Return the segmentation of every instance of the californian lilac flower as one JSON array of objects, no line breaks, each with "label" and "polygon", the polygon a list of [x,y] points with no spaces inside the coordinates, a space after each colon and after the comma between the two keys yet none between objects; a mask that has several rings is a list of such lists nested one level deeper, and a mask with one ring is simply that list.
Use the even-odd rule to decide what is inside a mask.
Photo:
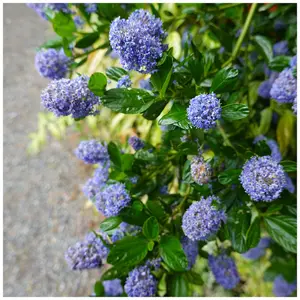
[{"label": "californian lilac flower", "polygon": [[181,242],[182,246],[187,258],[188,262],[188,268],[186,269],[190,270],[193,266],[195,264],[198,253],[198,241],[193,241],[188,238],[185,235],[181,240]]},{"label": "californian lilac flower", "polygon": [[86,182],[82,189],[83,192],[88,199],[93,200],[97,193],[99,193],[101,190],[101,186],[96,185],[94,182],[93,178],[89,178]]},{"label": "californian lilac flower", "polygon": [[270,81],[270,80],[267,80],[263,81],[260,85],[258,89],[258,95],[263,98],[265,99],[269,99],[270,97],[270,91],[272,87],[273,82]]},{"label": "californian lilac flower", "polygon": [[216,282],[222,286],[226,289],[231,289],[235,288],[240,281],[240,279],[236,266],[235,261],[224,253],[221,254],[217,256],[209,255],[208,260],[208,264],[215,278]]},{"label": "californian lilac flower", "polygon": [[136,136],[133,136],[128,139],[128,142],[132,147],[135,151],[137,151],[143,148],[144,148],[145,144],[144,143],[141,139]]},{"label": "californian lilac flower", "polygon": [[121,280],[119,279],[114,279],[112,280],[107,280],[102,282],[103,284],[104,289],[105,293],[105,296],[114,297],[116,297],[122,295],[123,291],[123,286],[122,288]]},{"label": "californian lilac flower", "polygon": [[155,270],[159,269],[161,265],[162,260],[159,256],[159,258],[148,259],[146,262],[146,266],[148,266],[150,268],[154,268],[154,270]]},{"label": "californian lilac flower", "polygon": [[290,193],[294,193],[295,191],[295,185],[294,185],[292,180],[287,173],[285,173],[285,177],[286,181],[285,189],[287,189]]},{"label": "californian lilac flower", "polygon": [[268,139],[264,136],[262,135],[258,135],[253,141],[254,144],[262,140],[264,140],[270,149],[271,151],[271,156],[274,161],[279,162],[282,160],[282,156],[280,150],[280,149],[276,141],[272,139]]},{"label": "californian lilac flower", "polygon": [[197,184],[201,185],[206,184],[210,181],[212,174],[212,169],[210,165],[210,164],[205,162],[202,156],[194,156],[191,163],[191,174],[193,179]]},{"label": "californian lilac flower", "polygon": [[97,12],[97,4],[95,3],[86,3],[84,4],[85,6],[85,11],[89,14]]},{"label": "californian lilac flower", "polygon": [[295,97],[294,102],[292,106],[293,111],[296,116],[297,114],[297,97]]},{"label": "californian lilac flower", "polygon": [[[85,242],[89,245],[93,245],[96,249],[98,253],[102,260],[105,260],[107,257],[110,249],[105,246],[100,238],[96,236],[94,232],[90,232],[86,235],[85,240]],[[103,232],[101,232],[101,234],[102,238],[106,241],[108,241],[107,235]]]},{"label": "californian lilac flower", "polygon": [[129,224],[125,222],[122,222],[119,226],[119,227],[124,233],[129,234],[133,236],[140,232],[141,232],[142,228],[140,226],[134,225]]},{"label": "californian lilac flower", "polygon": [[112,49],[118,53],[121,63],[126,70],[135,70],[142,73],[152,73],[155,71],[158,60],[162,57],[163,53],[168,47],[162,43],[167,34],[163,29],[161,19],[156,18],[147,11],[142,9],[134,11],[129,17],[128,20],[122,19],[119,17],[112,22],[110,27],[109,38]]},{"label": "californian lilac flower", "polygon": [[62,49],[58,50],[50,48],[48,49],[44,49],[38,52],[37,53],[35,57],[35,64],[36,68],[40,75],[46,78],[53,79],[60,79],[65,77],[68,71],[69,67],[68,65],[70,61],[71,60],[67,57]]},{"label": "californian lilac flower", "polygon": [[215,205],[219,205],[220,199],[215,196],[210,196],[206,198],[201,197],[200,201],[193,203],[186,211],[183,216],[182,221],[182,228],[184,233],[187,237],[193,241],[206,240],[211,236],[216,233],[220,227],[222,221],[226,221],[226,216],[224,211],[222,209],[218,209]]},{"label": "californian lilac flower", "polygon": [[142,79],[142,81],[141,79],[139,83],[140,87],[140,88],[148,90],[152,90],[152,85],[151,87],[150,80],[148,79],[146,80]]},{"label": "californian lilac flower", "polygon": [[113,243],[117,241],[122,239],[124,236],[124,232],[122,230],[116,229],[113,233],[111,237],[111,239]]},{"label": "californian lilac flower", "polygon": [[105,144],[103,145],[99,142],[95,140],[88,140],[86,141],[81,141],[78,147],[74,151],[76,156],[87,164],[105,163],[109,160],[109,156],[108,152],[107,147]]},{"label": "californian lilac flower", "polygon": [[218,52],[221,54],[223,54],[225,52],[225,48],[222,46],[219,50]]},{"label": "californian lilac flower", "polygon": [[277,31],[285,29],[287,26],[287,25],[284,21],[280,19],[276,19],[274,23],[274,29]]},{"label": "californian lilac flower", "polygon": [[285,280],[282,275],[280,275],[276,277],[273,284],[273,292],[275,296],[280,297],[287,297],[291,295],[297,288],[297,282],[290,283]]},{"label": "californian lilac flower", "polygon": [[161,189],[159,190],[160,192],[160,194],[164,195],[168,194],[168,185],[165,185],[159,188]]},{"label": "californian lilac flower", "polygon": [[292,57],[289,64],[290,64],[290,68],[291,66],[292,68],[297,66],[297,55],[296,55]]},{"label": "californian lilac flower", "polygon": [[273,45],[273,52],[275,56],[279,55],[283,55],[287,54],[289,50],[288,47],[288,42],[284,40],[284,41],[277,42],[277,43]]},{"label": "californian lilac flower", "polygon": [[54,80],[49,84],[47,88],[42,91],[41,98],[42,105],[49,111],[54,113],[57,117],[62,116],[72,115],[73,118],[81,118],[90,115],[95,115],[97,112],[94,107],[95,105],[100,103],[99,97],[95,95],[88,89],[88,85],[89,77],[83,75],[74,79],[66,79]]},{"label": "californian lilac flower", "polygon": [[71,13],[71,11],[68,7],[68,3],[27,3],[27,6],[30,8],[34,9],[38,15],[39,15],[46,20],[48,20],[48,18],[45,12],[46,12],[47,9],[58,12],[59,11],[66,13]]},{"label": "californian lilac flower", "polygon": [[148,297],[155,296],[157,288],[157,281],[153,275],[151,274],[150,269],[146,266],[138,266],[130,272],[126,280],[125,286],[124,287],[125,291],[129,297]]},{"label": "californian lilac flower", "polygon": [[207,130],[216,126],[216,121],[221,118],[221,110],[220,101],[213,92],[210,94],[202,94],[190,100],[190,104],[187,110],[188,118],[192,124],[194,126],[202,129]]},{"label": "californian lilac flower", "polygon": [[271,241],[271,239],[267,237],[264,237],[263,239],[262,237],[259,243],[256,247],[250,249],[246,252],[242,254],[243,257],[249,259],[254,260],[259,258],[265,255],[266,249],[269,245]]},{"label": "californian lilac flower", "polygon": [[82,28],[85,23],[83,19],[78,15],[74,16],[73,20],[77,28]]},{"label": "californian lilac flower", "polygon": [[129,75],[125,75],[123,76],[118,80],[117,84],[117,88],[127,88],[131,87],[132,83],[130,79]]},{"label": "californian lilac flower", "polygon": [[278,198],[285,186],[286,182],[283,167],[273,160],[271,156],[267,156],[259,157],[255,156],[250,159],[244,164],[242,172],[240,176],[240,181],[247,194],[255,201],[272,201]]},{"label": "californian lilac flower", "polygon": [[272,98],[281,103],[292,103],[294,100],[297,94],[297,81],[295,77],[293,76],[292,69],[290,68],[286,68],[280,73],[278,77],[274,82],[271,89],[270,94]]},{"label": "californian lilac flower", "polygon": [[116,183],[116,184],[109,185],[105,187],[105,189],[98,194],[96,196],[96,208],[100,211],[107,217],[115,216],[119,214],[119,213],[124,207],[128,206],[131,200],[131,198],[125,188],[125,185],[120,183]]},{"label": "californian lilac flower", "polygon": [[129,179],[132,184],[136,184],[138,181],[139,177],[138,176],[134,176]]}]

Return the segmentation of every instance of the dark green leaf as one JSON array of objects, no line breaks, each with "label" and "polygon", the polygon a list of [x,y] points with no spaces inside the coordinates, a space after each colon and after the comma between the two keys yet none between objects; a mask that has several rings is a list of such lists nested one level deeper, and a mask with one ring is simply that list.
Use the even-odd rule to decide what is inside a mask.
[{"label": "dark green leaf", "polygon": [[249,228],[247,232],[246,239],[247,247],[249,248],[253,248],[257,246],[260,240],[260,219],[257,217],[256,217]]},{"label": "dark green leaf", "polygon": [[197,85],[198,84],[199,86],[200,82],[200,81],[203,75],[203,62],[202,57],[199,59],[190,59],[188,62],[188,67]]},{"label": "dark green leaf", "polygon": [[227,67],[219,71],[213,79],[210,91],[213,92],[218,93],[231,91],[238,78],[238,73],[239,73],[237,69]]},{"label": "dark green leaf", "polygon": [[88,83],[88,87],[94,94],[98,96],[102,96],[103,95],[107,84],[107,80],[105,75],[102,73],[94,73],[90,78]]},{"label": "dark green leaf", "polygon": [[290,216],[282,215],[276,216],[266,216],[264,219],[266,228],[271,237],[275,241],[285,249],[288,251],[295,253],[297,252],[297,222],[296,218]]},{"label": "dark green leaf", "polygon": [[127,277],[129,270],[130,272],[130,268],[127,267],[123,265],[119,267],[115,267],[115,266],[109,269],[103,273],[102,277],[100,278],[104,281],[107,280],[111,280],[117,278],[119,279],[125,276],[126,275]]},{"label": "dark green leaf", "polygon": [[162,257],[164,261],[169,267],[175,271],[184,271],[186,270],[188,266],[188,262],[179,239],[174,236],[163,236],[161,239],[159,247],[160,256]]},{"label": "dark green leaf", "polygon": [[163,110],[167,104],[168,102],[164,100],[162,101],[155,102],[143,113],[143,117],[149,120],[155,120],[160,114]]},{"label": "dark green leaf", "polygon": [[106,74],[108,78],[112,80],[117,81],[122,77],[125,75],[129,74],[128,73],[127,71],[121,68],[117,67],[111,67],[107,69]]},{"label": "dark green leaf", "polygon": [[72,35],[72,33],[76,31],[76,26],[71,16],[72,15],[61,13],[63,12],[57,12],[54,17],[51,21],[53,26],[54,31],[59,35],[63,37],[67,37],[67,38]]},{"label": "dark green leaf", "polygon": [[109,231],[117,227],[122,221],[122,219],[120,217],[116,216],[114,217],[110,217],[104,220],[100,225],[100,229],[105,232],[108,231]]},{"label": "dark green leaf", "polygon": [[224,120],[232,121],[242,119],[248,116],[249,112],[249,109],[247,105],[243,104],[229,104],[222,107],[222,118],[226,119]]},{"label": "dark green leaf", "polygon": [[180,144],[179,144],[176,150],[182,155],[197,155],[199,153],[198,146],[196,143],[190,142],[185,142]]},{"label": "dark green leaf", "polygon": [[83,37],[83,38],[76,42],[75,47],[78,48],[82,49],[87,48],[91,46],[97,41],[99,37],[99,33],[98,32],[95,32],[88,34]]},{"label": "dark green leaf", "polygon": [[105,92],[104,96],[101,97],[101,100],[104,106],[105,106],[116,112],[119,112],[127,114],[136,114],[141,113],[148,109],[153,103],[156,98],[146,91],[142,89],[133,89],[115,88],[117,89],[112,89]]},{"label": "dark green leaf", "polygon": [[269,64],[269,68],[272,70],[280,72],[284,69],[288,67],[289,67],[289,65],[291,57],[287,56],[277,56],[271,60]]},{"label": "dark green leaf", "polygon": [[113,163],[118,169],[122,169],[122,162],[121,153],[119,149],[115,143],[111,142],[108,145],[108,151],[110,158],[110,159]]},{"label": "dark green leaf", "polygon": [[73,56],[72,52],[69,47],[69,43],[68,38],[67,40],[64,36],[63,41],[63,46],[64,52],[66,56],[71,57]]},{"label": "dark green leaf", "polygon": [[293,161],[292,161],[284,160],[286,161],[281,161],[280,164],[282,165],[285,172],[296,172],[297,170],[297,163]]},{"label": "dark green leaf", "polygon": [[128,172],[132,170],[132,166],[134,161],[134,155],[130,154],[122,154],[121,158],[122,162],[122,169],[124,172]]},{"label": "dark green leaf", "polygon": [[286,110],[285,109],[283,114],[280,118],[277,127],[276,133],[277,139],[280,149],[281,155],[285,156],[288,151],[294,137],[294,131],[296,119],[292,111]]},{"label": "dark green leaf", "polygon": [[159,220],[163,219],[166,215],[163,205],[159,202],[161,201],[152,200],[148,200],[146,203],[146,205],[151,214],[157,218]]},{"label": "dark green leaf", "polygon": [[170,275],[168,278],[168,282],[167,286],[168,292],[168,296],[175,297],[187,297],[188,293],[188,283],[184,275],[182,274],[176,274],[174,275]]},{"label": "dark green leaf", "polygon": [[229,52],[233,51],[232,50],[232,44],[233,40],[232,36],[225,31],[215,25],[216,24],[211,23],[210,26],[212,30],[212,31],[216,36],[219,40],[222,46]]},{"label": "dark green leaf", "polygon": [[223,172],[218,176],[218,179],[220,183],[225,185],[228,184],[234,184],[239,183],[239,178],[241,171],[241,169],[231,169]]},{"label": "dark green leaf", "polygon": [[155,153],[151,152],[150,152],[147,150],[146,150],[140,149],[142,150],[138,150],[134,155],[135,159],[146,161],[151,161],[153,162],[157,160],[157,155]]},{"label": "dark green leaf", "polygon": [[121,217],[124,222],[134,225],[143,226],[144,221],[149,217],[148,214],[145,213],[144,210],[141,211],[137,209],[134,207],[126,207],[120,212],[119,216]]},{"label": "dark green leaf", "polygon": [[158,222],[156,218],[152,216],[153,217],[148,218],[145,222],[143,226],[143,233],[145,236],[147,238],[151,240],[155,240],[158,238],[159,232],[159,226]]},{"label": "dark green leaf", "polygon": [[94,286],[94,290],[95,296],[100,297],[104,296],[105,293],[104,288],[104,287],[101,281],[97,281]]},{"label": "dark green leaf", "polygon": [[204,283],[202,278],[201,275],[191,270],[189,270],[189,271],[185,273],[186,279],[191,283],[197,285],[203,285],[203,283]]},{"label": "dark green leaf", "polygon": [[49,40],[41,45],[38,49],[44,48],[48,49],[46,48],[62,48],[63,46],[63,41],[62,37],[58,36],[57,38],[50,40]]},{"label": "dark green leaf", "polygon": [[273,50],[271,42],[266,37],[258,35],[257,34],[254,38],[255,45],[256,45],[259,52],[263,55],[265,59],[269,62],[272,60],[273,56]]},{"label": "dark green leaf", "polygon": [[278,211],[282,209],[283,205],[281,204],[271,204],[273,205],[269,206],[266,212],[267,214],[271,214]]}]

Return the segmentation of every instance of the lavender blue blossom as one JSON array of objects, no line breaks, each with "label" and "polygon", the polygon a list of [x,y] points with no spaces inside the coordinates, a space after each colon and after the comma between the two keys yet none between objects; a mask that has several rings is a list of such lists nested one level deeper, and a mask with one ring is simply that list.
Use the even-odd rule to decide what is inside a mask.
[{"label": "lavender blue blossom", "polygon": [[117,84],[117,88],[127,88],[131,87],[132,83],[130,79],[129,75],[125,75],[123,76],[118,80]]},{"label": "lavender blue blossom", "polygon": [[190,104],[187,110],[188,118],[192,124],[194,126],[202,129],[207,130],[216,126],[216,121],[221,118],[221,108],[220,101],[213,92],[210,94],[202,94],[191,99]]},{"label": "lavender blue blossom", "polygon": [[85,23],[85,22],[79,15],[75,15],[77,16],[74,16],[73,20],[77,28],[81,29]]},{"label": "lavender blue blossom", "polygon": [[69,69],[69,66],[70,60],[65,54],[63,50],[63,49],[58,50],[50,48],[48,49],[44,49],[36,53],[35,60],[35,66],[40,75],[46,78],[53,79],[60,79],[65,77]]},{"label": "lavender blue blossom", "polygon": [[188,262],[188,266],[187,270],[190,270],[193,266],[195,264],[198,253],[198,241],[193,241],[188,238],[189,237],[184,236],[181,240],[181,242],[182,246],[187,258]]},{"label": "lavender blue blossom", "polygon": [[279,162],[282,160],[282,157],[278,143],[274,140],[273,139],[269,139],[262,135],[258,135],[253,141],[254,145],[255,144],[260,141],[264,140],[270,149],[271,151],[271,156],[274,161]]},{"label": "lavender blue blossom", "polygon": [[146,262],[146,267],[147,265],[150,269],[153,268],[155,269],[153,270],[157,270],[159,269],[161,265],[162,260],[159,256],[159,258],[148,259]]},{"label": "lavender blue blossom", "polygon": [[136,184],[138,181],[139,177],[138,176],[134,176],[130,178],[129,179],[132,184]]},{"label": "lavender blue blossom", "polygon": [[231,289],[235,288],[240,281],[240,279],[236,266],[235,261],[224,253],[221,254],[217,256],[209,255],[208,260],[208,264],[215,278],[216,282],[222,286],[226,289]]},{"label": "lavender blue blossom", "polygon": [[124,207],[128,206],[131,200],[131,198],[125,188],[125,185],[121,183],[117,183],[115,184],[109,185],[105,187],[103,191],[102,191],[96,195],[96,202],[95,204],[97,209],[101,212],[107,217],[115,216],[119,214],[119,213]]},{"label": "lavender blue blossom", "polygon": [[280,103],[292,103],[294,100],[297,94],[297,81],[295,77],[293,76],[292,69],[290,68],[286,68],[280,73],[278,77],[274,82],[271,89],[270,94],[272,98],[273,98]]},{"label": "lavender blue blossom", "polygon": [[[86,235],[85,240],[85,242],[89,245],[93,245],[96,249],[98,253],[102,260],[105,260],[107,257],[110,249],[105,246],[100,238],[96,236],[94,232],[90,232]],[[102,232],[100,232],[100,233],[102,237],[105,241],[109,241],[108,240],[106,233]]]},{"label": "lavender blue blossom", "polygon": [[153,73],[156,69],[157,62],[162,57],[163,53],[167,48],[168,46],[163,44],[163,40],[167,35],[163,29],[161,20],[155,17],[145,10],[141,9],[135,11],[129,16],[128,20],[122,19],[119,17],[112,22],[110,27],[109,38],[112,49],[118,53],[121,63],[126,70],[135,70],[141,73]]},{"label": "lavender blue blossom", "polygon": [[297,288],[297,282],[290,283],[285,280],[282,275],[280,275],[276,277],[273,284],[273,292],[276,297],[287,297],[291,295]]},{"label": "lavender blue blossom", "polygon": [[157,289],[157,281],[153,275],[151,274],[150,269],[146,266],[138,266],[130,272],[126,280],[125,286],[124,287],[125,291],[129,297],[148,297],[155,296]]},{"label": "lavender blue blossom", "polygon": [[292,109],[295,115],[297,116],[297,97],[295,97],[292,107]]},{"label": "lavender blue blossom", "polygon": [[268,80],[263,81],[260,85],[258,89],[258,95],[263,98],[265,99],[269,99],[270,97],[270,91],[272,87],[273,83],[273,82],[268,79]]},{"label": "lavender blue blossom", "polygon": [[286,189],[291,193],[294,193],[295,191],[295,185],[294,185],[292,180],[288,174],[286,173],[285,174],[286,183],[285,188]]},{"label": "lavender blue blossom", "polygon": [[160,194],[164,195],[168,194],[168,185],[163,185],[165,186],[160,187],[159,192],[160,190]]},{"label": "lavender blue blossom", "polygon": [[111,237],[111,239],[113,243],[117,241],[122,239],[124,236],[124,232],[122,230],[116,229],[113,233]]},{"label": "lavender blue blossom", "polygon": [[244,164],[242,172],[240,176],[240,181],[247,194],[255,201],[265,201],[269,202],[279,198],[280,195],[285,186],[286,182],[283,167],[273,160],[271,156],[267,156],[259,157],[255,156],[250,159]]},{"label": "lavender blue blossom", "polygon": [[285,41],[282,41],[278,42],[273,45],[273,50],[274,56],[283,55],[287,54],[289,50],[288,47],[288,42],[284,40]]},{"label": "lavender blue blossom", "polygon": [[89,115],[95,115],[97,112],[94,106],[100,103],[99,97],[95,95],[88,89],[88,85],[89,77],[84,75],[83,75],[74,79],[66,79],[54,80],[49,84],[47,88],[42,91],[41,98],[41,102],[44,107],[49,111],[54,113],[57,117],[70,115],[74,118],[80,118],[85,117]]},{"label": "lavender blue blossom", "polygon": [[89,140],[85,141],[81,141],[79,145],[75,150],[74,152],[78,159],[80,159],[86,163],[86,164],[107,163],[109,159],[109,156],[106,144],[103,145],[99,142],[95,140]]},{"label": "lavender blue blossom", "polygon": [[267,237],[264,237],[263,239],[262,237],[259,243],[256,247],[250,249],[246,252],[241,255],[246,259],[255,260],[265,255],[266,249],[269,245],[271,241],[271,239]]},{"label": "lavender blue blossom", "polygon": [[121,230],[125,233],[133,236],[140,232],[141,232],[142,228],[140,226],[134,225],[129,224],[125,222],[122,222],[119,226],[120,230]]},{"label": "lavender blue blossom", "polygon": [[103,284],[104,289],[105,293],[105,296],[112,297],[116,297],[122,295],[123,291],[123,286],[122,288],[121,280],[119,279],[114,279],[112,280],[107,280],[102,282]]},{"label": "lavender blue blossom", "polygon": [[277,31],[285,29],[287,26],[287,25],[284,21],[280,19],[276,19],[274,23],[274,29]]},{"label": "lavender blue blossom", "polygon": [[289,63],[290,67],[292,67],[292,68],[297,66],[297,55],[296,55],[292,57]]},{"label": "lavender blue blossom", "polygon": [[36,11],[37,14],[41,17],[46,20],[48,20],[48,18],[46,14],[46,10],[51,10],[56,12],[60,11],[68,14],[72,12],[71,11],[68,7],[68,3],[27,3],[27,6],[32,9]]},{"label": "lavender blue blossom", "polygon": [[95,3],[86,3],[84,4],[85,8],[85,11],[89,14],[97,12],[97,4]]},{"label": "lavender blue blossom", "polygon": [[200,201],[194,202],[186,211],[183,216],[182,221],[182,228],[184,233],[187,237],[193,241],[206,240],[218,231],[221,225],[221,222],[226,220],[226,216],[224,211],[215,206],[219,204],[220,200],[217,196],[210,196],[206,198],[201,197]]},{"label": "lavender blue blossom", "polygon": [[151,87],[150,81],[149,79],[145,80],[143,79],[141,80],[140,80],[139,84],[140,88],[147,90],[152,90],[152,85]]},{"label": "lavender blue blossom", "polygon": [[136,136],[133,136],[128,139],[128,142],[132,147],[135,151],[137,151],[143,148],[144,148],[145,144],[144,143],[141,139]]},{"label": "lavender blue blossom", "polygon": [[191,163],[191,175],[193,179],[197,184],[201,185],[206,184],[210,181],[212,174],[212,169],[210,165],[210,164],[205,162],[202,156],[194,156]]}]

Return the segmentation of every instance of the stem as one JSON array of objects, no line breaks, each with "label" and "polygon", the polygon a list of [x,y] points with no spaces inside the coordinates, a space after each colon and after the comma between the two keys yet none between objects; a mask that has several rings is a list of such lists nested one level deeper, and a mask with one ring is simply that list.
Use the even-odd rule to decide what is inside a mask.
[{"label": "stem", "polygon": [[235,151],[235,147],[232,144],[227,136],[227,135],[222,126],[221,126],[219,121],[217,121],[217,126],[224,140],[225,144],[226,145],[232,147]]},{"label": "stem", "polygon": [[103,48],[103,45],[102,45],[98,47],[89,51],[83,53],[78,55],[75,57],[74,58],[74,59],[79,58],[83,56],[88,55],[93,52]]}]

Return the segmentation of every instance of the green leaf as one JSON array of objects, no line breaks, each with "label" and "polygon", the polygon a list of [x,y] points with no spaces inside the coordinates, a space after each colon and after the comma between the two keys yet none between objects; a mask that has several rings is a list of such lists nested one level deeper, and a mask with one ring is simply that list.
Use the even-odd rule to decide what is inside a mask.
[{"label": "green leaf", "polygon": [[52,20],[51,20],[53,27],[54,30],[59,36],[68,38],[69,37],[73,34],[72,33],[76,31],[76,26],[71,16],[72,15],[61,13],[63,12],[58,12],[58,14],[57,12]]},{"label": "green leaf", "polygon": [[153,241],[149,241],[147,246],[149,251],[152,251],[154,247],[155,243]]},{"label": "green leaf", "polygon": [[283,161],[281,161],[280,164],[282,165],[285,172],[296,172],[297,170],[297,163],[293,161],[285,160]]},{"label": "green leaf", "polygon": [[238,70],[233,68],[227,67],[225,68],[220,70],[213,79],[210,91],[213,92],[218,93],[231,91],[236,82],[238,78]]},{"label": "green leaf", "polygon": [[91,46],[97,41],[99,37],[99,33],[98,32],[94,32],[86,35],[81,39],[76,42],[75,47],[78,48],[82,49],[87,48]]},{"label": "green leaf", "polygon": [[258,129],[258,133],[262,135],[265,135],[269,130],[271,125],[272,117],[273,113],[272,108],[269,107],[264,109],[260,112],[261,119],[260,120],[260,124]]},{"label": "green leaf", "polygon": [[288,151],[293,139],[294,135],[294,130],[296,119],[292,112],[292,111],[285,110],[284,114],[280,117],[277,127],[276,133],[277,139],[280,149],[281,155],[285,156]]},{"label": "green leaf", "polygon": [[105,232],[109,231],[117,227],[122,221],[122,219],[120,217],[116,216],[112,217],[110,217],[104,220],[100,225],[100,229]]},{"label": "green leaf", "polygon": [[122,169],[122,162],[121,153],[119,149],[115,143],[111,142],[108,145],[108,151],[110,158],[110,159],[113,163],[118,169]]},{"label": "green leaf", "polygon": [[277,56],[271,60],[269,64],[269,68],[272,70],[279,72],[280,72],[284,69],[288,67],[289,67],[289,65],[291,57],[287,56]]},{"label": "green leaf", "polygon": [[269,206],[266,212],[266,214],[271,214],[278,211],[282,209],[283,205],[281,204],[276,204],[274,203],[270,206]]},{"label": "green leaf", "polygon": [[153,215],[152,217],[148,218],[145,222],[143,226],[143,233],[145,236],[147,238],[151,240],[157,240],[159,233],[159,224],[157,220]]},{"label": "green leaf", "polygon": [[129,266],[136,265],[142,261],[146,256],[148,252],[148,240],[142,237],[131,236],[127,236],[113,244],[112,248],[110,250],[107,260],[108,263],[114,265],[122,265]]},{"label": "green leaf", "polygon": [[224,185],[229,184],[234,184],[239,183],[239,177],[241,173],[241,169],[230,169],[225,171],[220,174],[219,173],[218,179],[220,183]]},{"label": "green leaf", "polygon": [[201,275],[191,270],[189,270],[189,271],[185,273],[186,279],[191,283],[197,285],[203,285],[203,283],[204,283],[202,278]]},{"label": "green leaf", "polygon": [[94,290],[95,296],[100,297],[104,296],[105,293],[104,288],[104,287],[101,281],[97,281],[94,286]]},{"label": "green leaf", "polygon": [[184,275],[182,274],[176,274],[174,275],[170,275],[168,278],[168,282],[167,286],[168,292],[168,296],[175,297],[186,297],[188,294],[188,283]]},{"label": "green leaf", "polygon": [[263,55],[265,59],[269,62],[272,60],[273,56],[273,51],[271,42],[266,37],[258,35],[254,36],[254,41],[257,48],[259,52]]},{"label": "green leaf", "polygon": [[155,102],[143,113],[143,117],[149,120],[155,120],[161,113],[167,104],[168,102],[164,100],[162,101]]},{"label": "green leaf", "polygon": [[197,155],[199,153],[198,146],[196,143],[190,142],[184,142],[180,144],[179,144],[176,150],[182,155],[189,155],[187,154],[193,155]]},{"label": "green leaf", "polygon": [[152,215],[156,217],[159,220],[163,219],[166,215],[164,208],[160,201],[153,200],[149,200],[146,202],[146,206]]},{"label": "green leaf", "polygon": [[122,162],[122,169],[124,172],[128,172],[132,170],[132,168],[134,160],[134,155],[130,154],[122,154],[121,158]]},{"label": "green leaf", "polygon": [[186,270],[188,266],[188,262],[185,254],[182,248],[182,246],[178,238],[174,236],[163,236],[161,239],[159,247],[159,251],[160,255],[164,261],[169,267],[175,271],[181,272]]},{"label": "green leaf", "polygon": [[242,119],[248,116],[249,112],[249,109],[247,105],[243,104],[229,104],[222,107],[222,118],[226,119],[224,120],[232,121]]},{"label": "green leaf", "polygon": [[102,96],[103,95],[107,84],[107,80],[105,75],[102,73],[94,73],[90,78],[88,83],[88,87],[94,94],[98,96]]},{"label": "green leaf", "polygon": [[107,77],[112,80],[117,81],[122,77],[129,74],[128,73],[126,70],[125,70],[119,67],[111,67],[107,69],[106,74]]},{"label": "green leaf", "polygon": [[73,56],[72,52],[69,47],[69,43],[68,38],[67,40],[64,36],[63,41],[63,46],[64,52],[66,56],[71,57]]},{"label": "green leaf", "polygon": [[126,207],[121,211],[119,215],[122,219],[125,222],[134,225],[143,226],[144,221],[149,217],[148,214],[146,214],[144,210],[140,210],[135,207]]},{"label": "green leaf", "polygon": [[105,92],[104,96],[101,97],[101,100],[104,106],[105,106],[116,112],[119,112],[127,114],[136,114],[144,112],[146,110],[154,103],[155,97],[146,91],[142,89],[131,89],[117,88],[115,89],[111,89]]},{"label": "green leaf", "polygon": [[286,250],[295,253],[297,252],[297,219],[293,217],[284,215],[278,215],[274,216],[267,216],[264,218],[265,226],[272,239],[280,245]]},{"label": "green leaf", "polygon": [[249,248],[253,248],[257,246],[260,240],[260,218],[256,217],[249,228],[246,235],[246,239],[247,247]]},{"label": "green leaf", "polygon": [[155,153],[151,152],[150,152],[147,150],[146,150],[141,149],[137,151],[134,155],[135,159],[141,160],[145,161],[154,162],[157,160],[157,155]]},{"label": "green leaf", "polygon": [[[201,81],[201,79],[203,75],[203,69],[204,69],[202,57],[198,59],[190,59],[188,62],[188,67],[197,85],[199,85]],[[200,53],[199,55],[201,55]]]},{"label": "green leaf", "polygon": [[130,270],[131,269],[123,265],[119,267],[117,267],[115,266],[111,268],[104,272],[101,278],[101,280],[105,281],[106,280],[110,280],[118,278],[118,279],[128,275],[128,273]]}]

